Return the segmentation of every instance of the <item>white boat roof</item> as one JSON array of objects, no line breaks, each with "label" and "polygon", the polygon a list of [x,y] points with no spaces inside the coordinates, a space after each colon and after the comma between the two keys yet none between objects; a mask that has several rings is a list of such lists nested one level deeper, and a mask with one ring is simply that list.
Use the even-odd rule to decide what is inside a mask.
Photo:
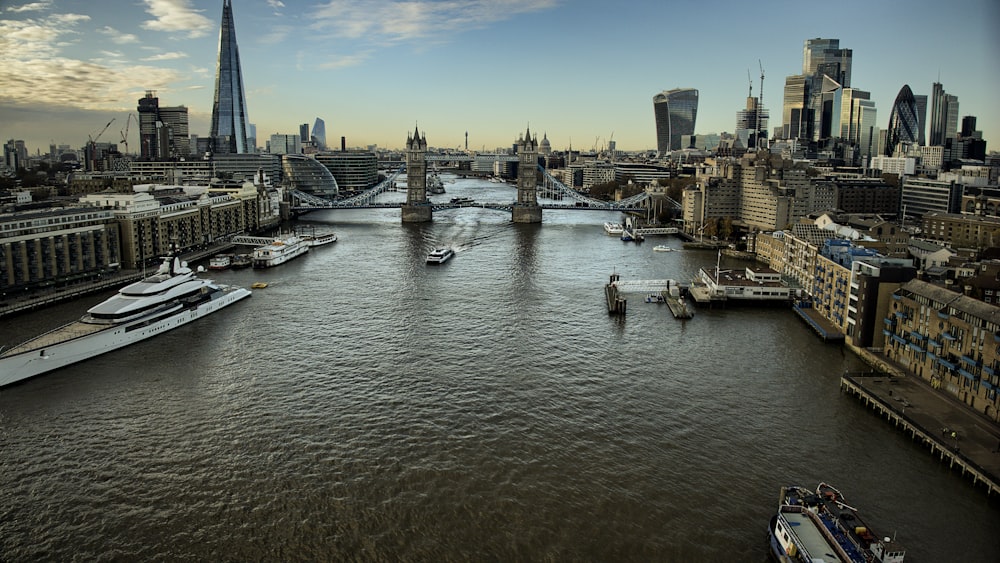
[{"label": "white boat roof", "polygon": [[814,521],[809,518],[805,513],[791,512],[784,512],[783,515],[793,531],[797,535],[806,551],[813,557],[813,561],[834,562],[841,562],[844,560],[836,554],[834,549],[824,537]]}]

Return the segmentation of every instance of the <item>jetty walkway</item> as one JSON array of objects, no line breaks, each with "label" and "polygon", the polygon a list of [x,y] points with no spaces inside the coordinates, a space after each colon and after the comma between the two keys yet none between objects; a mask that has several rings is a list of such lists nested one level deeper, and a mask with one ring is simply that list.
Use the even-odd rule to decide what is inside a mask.
[{"label": "jetty walkway", "polygon": [[958,399],[932,388],[928,382],[918,376],[873,372],[845,373],[841,379],[841,390],[856,397],[865,405],[916,441],[929,448],[931,453],[952,469],[960,471],[963,476],[971,477],[973,484],[985,486],[989,495],[1000,492],[1000,425],[962,404]]}]

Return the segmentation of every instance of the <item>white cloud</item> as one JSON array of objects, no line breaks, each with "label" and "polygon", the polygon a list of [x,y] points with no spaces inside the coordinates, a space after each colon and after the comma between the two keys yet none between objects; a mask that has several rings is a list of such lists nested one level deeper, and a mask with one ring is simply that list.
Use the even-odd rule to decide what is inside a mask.
[{"label": "white cloud", "polygon": [[135,34],[124,33],[110,26],[106,26],[97,30],[108,37],[115,43],[121,45],[125,44],[138,43],[138,38]]},{"label": "white cloud", "polygon": [[132,105],[134,96],[129,93],[137,88],[166,89],[167,85],[184,78],[178,71],[143,65],[127,66],[121,52],[102,50],[91,60],[77,60],[63,56],[63,50],[74,46],[74,40],[79,35],[78,24],[89,21],[89,17],[75,14],[58,14],[35,19],[19,20],[0,20],[0,52],[5,54],[4,64],[0,65],[0,105],[54,104],[68,108],[103,109],[125,103]]},{"label": "white cloud", "polygon": [[318,65],[322,69],[337,69],[350,67],[360,65],[371,57],[371,51],[366,51],[350,55],[334,55],[329,57],[327,61]]},{"label": "white cloud", "polygon": [[285,4],[279,0],[267,0],[268,6],[272,8],[272,9],[276,15],[280,15],[280,9],[284,8]]},{"label": "white cloud", "polygon": [[51,2],[45,1],[47,2],[35,2],[26,4],[19,6],[6,7],[6,11],[10,12],[19,13],[33,11],[41,11],[50,8]]},{"label": "white cloud", "polygon": [[363,38],[372,43],[401,42],[422,39],[444,40],[449,34],[488,27],[492,24],[523,14],[551,9],[557,5],[557,0],[474,0],[470,1],[448,0],[437,2],[422,2],[399,0],[332,0],[316,10],[312,29],[328,30],[338,37],[357,39]]},{"label": "white cloud", "polygon": [[162,53],[141,59],[144,61],[157,61],[174,60],[188,57],[187,53],[175,52],[168,52],[166,53]]},{"label": "white cloud", "polygon": [[144,0],[147,7],[146,11],[155,18],[141,23],[143,28],[155,31],[174,32],[186,32],[188,38],[200,37],[209,33],[214,27],[213,22],[201,14],[202,10],[191,9],[189,0]]}]

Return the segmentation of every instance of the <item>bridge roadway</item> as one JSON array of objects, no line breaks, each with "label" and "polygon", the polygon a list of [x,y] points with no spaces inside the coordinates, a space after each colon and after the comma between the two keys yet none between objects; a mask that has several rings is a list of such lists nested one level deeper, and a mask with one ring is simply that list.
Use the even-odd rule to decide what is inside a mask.
[{"label": "bridge roadway", "polygon": [[[375,197],[393,187],[396,177],[403,172],[402,166],[382,182],[368,190],[345,200],[335,201],[322,198],[296,190],[291,192],[292,201],[291,210],[300,213],[317,210],[390,208],[401,208],[403,203],[374,203]],[[564,185],[550,174],[543,167],[539,166],[545,188],[561,194],[565,197],[573,200],[574,204],[539,204],[540,208],[547,209],[609,211],[635,211],[642,212],[647,210],[639,205],[650,197],[646,192],[615,202],[609,202],[592,198]],[[435,210],[450,209],[460,207],[479,207],[511,212],[515,202],[466,203],[462,204],[427,202]],[[671,204],[680,205],[670,200]]]}]

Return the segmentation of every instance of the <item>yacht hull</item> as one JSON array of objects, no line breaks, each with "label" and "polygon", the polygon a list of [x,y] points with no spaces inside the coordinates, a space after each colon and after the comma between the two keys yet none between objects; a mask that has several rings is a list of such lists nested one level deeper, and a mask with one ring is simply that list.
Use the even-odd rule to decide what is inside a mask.
[{"label": "yacht hull", "polygon": [[222,289],[211,298],[189,307],[183,307],[178,310],[162,316],[152,318],[146,317],[123,323],[104,326],[75,321],[0,354],[0,388],[112,351],[184,325],[217,311],[251,295],[250,291],[244,288],[228,287]]}]

